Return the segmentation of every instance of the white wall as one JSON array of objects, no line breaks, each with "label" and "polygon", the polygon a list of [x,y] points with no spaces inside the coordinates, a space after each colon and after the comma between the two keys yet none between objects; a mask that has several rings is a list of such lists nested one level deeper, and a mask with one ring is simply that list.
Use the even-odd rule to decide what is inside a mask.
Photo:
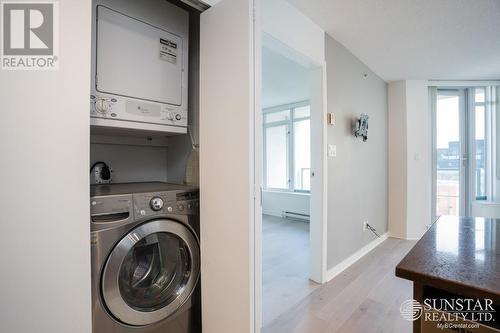
[{"label": "white wall", "polygon": [[285,211],[309,215],[310,213],[310,195],[306,193],[281,192],[279,191],[263,191],[263,205],[262,209],[264,214],[276,216],[282,216],[282,213]]},{"label": "white wall", "polygon": [[293,49],[300,52],[306,57],[320,64],[324,61],[324,31],[315,23],[285,0],[264,0],[261,2],[262,24],[262,30],[271,36],[277,41],[284,44]]},{"label": "white wall", "polygon": [[0,175],[0,216],[3,238],[0,244],[0,264],[2,271],[0,282],[0,322],[2,332],[15,333],[91,333],[90,241],[89,214],[89,97],[90,77],[90,26],[91,22],[90,1],[74,0],[59,1],[60,19],[60,58],[59,71],[0,71],[1,110],[0,133],[1,170]]},{"label": "white wall", "polygon": [[251,333],[254,327],[254,204],[254,110],[254,49],[252,43],[253,22],[251,15],[253,9],[249,0],[225,0],[201,14],[200,81],[200,198],[201,210],[200,214],[202,273],[201,277],[203,332],[208,333],[234,332]]},{"label": "white wall", "polygon": [[407,201],[407,155],[406,100],[406,85],[404,81],[390,82],[388,88],[388,187],[388,218],[389,230],[392,237],[405,238],[407,229],[406,223]]},{"label": "white wall", "polygon": [[389,82],[389,197],[389,228],[391,236],[406,239],[417,239],[421,237],[431,223],[432,171],[432,128],[431,113],[428,100],[428,81],[416,80]]},{"label": "white wall", "polygon": [[263,46],[262,51],[262,108],[264,109],[304,101],[310,99],[310,91],[309,68],[302,65],[291,59],[273,50],[269,47]]},{"label": "white wall", "polygon": [[427,229],[427,226],[431,224],[432,170],[432,121],[428,98],[429,95],[427,81],[417,80],[410,80],[406,82],[406,112],[407,128],[406,132],[407,136],[407,205],[407,233],[406,237],[410,239],[419,239]]}]

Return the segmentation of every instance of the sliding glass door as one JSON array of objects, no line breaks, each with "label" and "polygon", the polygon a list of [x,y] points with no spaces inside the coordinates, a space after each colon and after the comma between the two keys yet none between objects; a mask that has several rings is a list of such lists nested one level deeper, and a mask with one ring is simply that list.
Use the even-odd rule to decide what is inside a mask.
[{"label": "sliding glass door", "polygon": [[466,156],[465,131],[465,116],[464,112],[465,100],[464,90],[438,90],[435,115],[435,178],[435,212],[436,216],[445,215],[464,215],[465,211],[466,175],[465,170],[466,165],[465,160]]},{"label": "sliding glass door", "polygon": [[492,200],[494,189],[494,180],[493,173],[495,161],[492,157],[494,147],[493,142],[496,129],[493,108],[493,102],[495,98],[495,89],[488,87],[470,87],[472,88],[448,89],[431,89],[431,98],[433,102],[434,130],[434,200],[433,204],[435,216],[447,215],[466,216],[471,215],[471,208],[474,201],[481,201]]}]

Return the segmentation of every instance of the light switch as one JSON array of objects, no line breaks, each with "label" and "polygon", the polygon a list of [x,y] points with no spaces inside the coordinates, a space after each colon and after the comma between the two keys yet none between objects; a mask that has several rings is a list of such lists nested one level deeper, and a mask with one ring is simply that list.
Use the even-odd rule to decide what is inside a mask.
[{"label": "light switch", "polygon": [[327,117],[327,121],[328,125],[335,125],[335,114],[333,113],[328,113]]},{"label": "light switch", "polygon": [[327,148],[328,153],[328,157],[336,157],[337,153],[336,145],[328,144],[328,150]]}]

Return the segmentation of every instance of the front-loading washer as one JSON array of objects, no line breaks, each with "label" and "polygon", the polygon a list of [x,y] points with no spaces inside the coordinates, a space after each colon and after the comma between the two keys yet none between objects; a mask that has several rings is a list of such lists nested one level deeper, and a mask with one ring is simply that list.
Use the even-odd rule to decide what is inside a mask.
[{"label": "front-loading washer", "polygon": [[91,248],[92,270],[92,333],[201,333],[201,319],[199,281],[200,269],[200,253],[198,237],[199,227],[199,206],[198,191],[196,187],[163,183],[132,183],[128,184],[96,185],[91,186]]}]

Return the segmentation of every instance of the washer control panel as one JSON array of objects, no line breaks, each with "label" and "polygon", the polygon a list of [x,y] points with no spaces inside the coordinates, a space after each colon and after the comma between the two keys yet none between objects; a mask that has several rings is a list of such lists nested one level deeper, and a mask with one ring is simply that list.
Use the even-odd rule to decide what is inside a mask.
[{"label": "washer control panel", "polygon": [[153,197],[150,201],[150,206],[153,211],[159,211],[163,208],[164,204],[163,199],[160,197]]},{"label": "washer control panel", "polygon": [[199,213],[199,201],[197,192],[185,192],[173,191],[171,192],[148,193],[134,194],[133,196],[135,217],[138,218],[148,217],[160,214],[194,215]]}]

